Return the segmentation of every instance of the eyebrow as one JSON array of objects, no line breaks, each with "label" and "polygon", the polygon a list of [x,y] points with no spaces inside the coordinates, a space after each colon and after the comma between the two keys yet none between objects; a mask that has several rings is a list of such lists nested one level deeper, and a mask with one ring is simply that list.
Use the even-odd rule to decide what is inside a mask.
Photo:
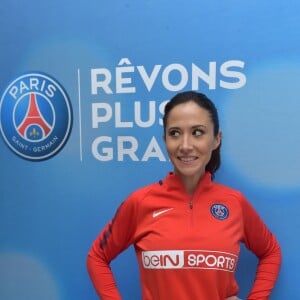
[{"label": "eyebrow", "polygon": [[192,126],[193,129],[199,128],[199,127],[203,128],[207,128],[207,126],[200,124],[198,125]]},{"label": "eyebrow", "polygon": [[[204,128],[205,128],[206,130],[207,126],[200,124],[199,125],[195,125],[191,127],[191,129]],[[172,130],[177,129],[181,129],[181,128],[177,126],[174,126],[167,129],[169,130],[174,129]]]}]

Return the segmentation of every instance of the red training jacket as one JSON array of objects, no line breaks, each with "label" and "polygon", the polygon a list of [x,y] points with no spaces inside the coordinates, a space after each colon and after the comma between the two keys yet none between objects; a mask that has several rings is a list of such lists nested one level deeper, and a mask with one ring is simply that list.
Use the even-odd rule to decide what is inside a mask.
[{"label": "red training jacket", "polygon": [[109,266],[110,262],[121,252],[133,244],[135,249],[140,271],[142,294],[142,300],[189,300],[193,299],[210,300],[223,300],[230,296],[238,295],[238,286],[234,276],[238,260],[241,242],[258,257],[259,261],[255,280],[251,291],[247,299],[268,300],[278,275],[281,262],[281,253],[279,245],[276,239],[253,208],[240,192],[213,182],[210,173],[204,174],[192,198],[187,194],[179,178],[171,172],[165,179],[156,184],[149,185],[134,192],[122,203],[113,219],[102,231],[93,244],[88,256],[87,264],[89,273],[99,297],[104,300],[117,300],[122,299]]}]

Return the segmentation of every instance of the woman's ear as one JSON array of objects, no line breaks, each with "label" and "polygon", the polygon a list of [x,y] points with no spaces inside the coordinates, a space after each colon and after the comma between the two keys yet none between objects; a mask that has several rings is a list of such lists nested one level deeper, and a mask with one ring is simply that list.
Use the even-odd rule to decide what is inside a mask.
[{"label": "woman's ear", "polygon": [[214,146],[213,148],[214,150],[218,148],[221,143],[222,137],[222,133],[220,130],[215,138],[214,142]]}]

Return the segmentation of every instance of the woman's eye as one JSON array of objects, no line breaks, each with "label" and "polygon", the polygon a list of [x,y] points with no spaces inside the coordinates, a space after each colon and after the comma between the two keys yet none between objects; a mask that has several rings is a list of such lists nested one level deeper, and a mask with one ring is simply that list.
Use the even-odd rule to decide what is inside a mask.
[{"label": "woman's eye", "polygon": [[193,133],[193,135],[198,136],[200,136],[204,133],[203,130],[199,129],[195,129]]},{"label": "woman's eye", "polygon": [[175,130],[170,130],[169,133],[169,135],[175,137],[179,136],[179,131]]}]

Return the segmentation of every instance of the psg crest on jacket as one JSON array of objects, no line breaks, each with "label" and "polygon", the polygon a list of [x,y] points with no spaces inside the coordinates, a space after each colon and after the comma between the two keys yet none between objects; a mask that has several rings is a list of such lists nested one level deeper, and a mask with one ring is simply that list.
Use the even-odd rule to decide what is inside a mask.
[{"label": "psg crest on jacket", "polygon": [[211,212],[214,217],[220,220],[224,220],[228,218],[229,214],[229,210],[228,209],[225,205],[221,204],[215,204],[211,206]]},{"label": "psg crest on jacket", "polygon": [[68,96],[63,87],[55,79],[44,73],[38,72],[30,72],[20,76],[10,83],[2,95],[0,105],[0,126],[2,135],[6,143],[12,151],[21,157],[29,160],[36,161],[48,159],[58,153],[64,146],[69,136],[72,125],[72,110]]}]

